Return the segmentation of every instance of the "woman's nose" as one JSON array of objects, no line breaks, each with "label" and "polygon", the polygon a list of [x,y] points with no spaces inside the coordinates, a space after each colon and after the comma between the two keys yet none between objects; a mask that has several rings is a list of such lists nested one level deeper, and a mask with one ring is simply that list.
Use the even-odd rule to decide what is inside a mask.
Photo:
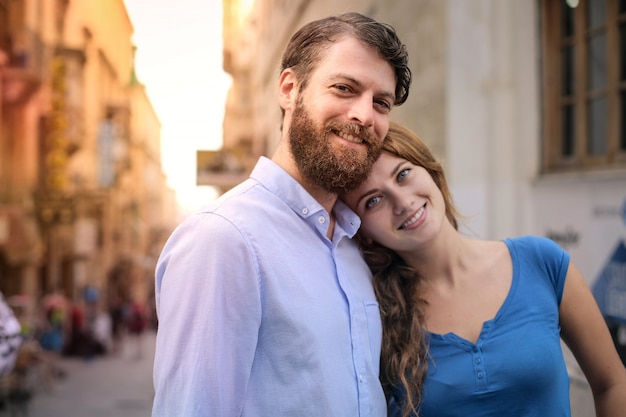
[{"label": "woman's nose", "polygon": [[394,214],[400,215],[404,213],[411,208],[413,204],[413,200],[410,195],[402,195],[394,197]]}]

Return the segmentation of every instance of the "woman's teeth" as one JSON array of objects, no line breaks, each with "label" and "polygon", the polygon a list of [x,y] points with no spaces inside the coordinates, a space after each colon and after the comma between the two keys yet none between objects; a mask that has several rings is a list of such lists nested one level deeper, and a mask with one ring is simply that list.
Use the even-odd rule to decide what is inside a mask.
[{"label": "woman's teeth", "polygon": [[421,216],[423,213],[425,209],[425,207],[423,206],[408,220],[399,227],[399,229],[403,229],[411,225],[417,221]]}]

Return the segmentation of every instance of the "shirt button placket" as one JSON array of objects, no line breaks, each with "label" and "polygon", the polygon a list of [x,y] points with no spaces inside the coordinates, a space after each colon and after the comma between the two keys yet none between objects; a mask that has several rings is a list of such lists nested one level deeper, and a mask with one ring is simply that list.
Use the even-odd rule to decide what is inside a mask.
[{"label": "shirt button placket", "polygon": [[478,388],[485,390],[487,389],[487,382],[486,373],[484,365],[484,359],[482,350],[479,346],[474,346],[472,350],[472,355],[474,368],[475,380]]}]

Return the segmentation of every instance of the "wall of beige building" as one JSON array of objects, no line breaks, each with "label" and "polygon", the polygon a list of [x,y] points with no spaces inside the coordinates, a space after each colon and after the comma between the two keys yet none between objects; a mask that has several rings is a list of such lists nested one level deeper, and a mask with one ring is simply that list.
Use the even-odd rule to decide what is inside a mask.
[{"label": "wall of beige building", "polygon": [[[446,165],[455,198],[462,212],[469,216],[469,229],[481,237],[500,239],[529,233],[549,237],[566,249],[592,289],[603,279],[613,283],[607,289],[606,300],[602,306],[604,313],[624,311],[625,300],[623,296],[624,260],[622,250],[626,237],[626,172],[619,169],[564,173],[546,173],[541,170],[542,121],[540,39],[538,2],[483,0],[468,1],[456,0],[449,9],[450,32],[448,76],[446,95]],[[580,370],[566,348],[567,360],[577,403],[573,413],[580,416],[593,415],[588,389]]]},{"label": "wall of beige building", "polygon": [[532,1],[450,0],[447,12],[449,40],[446,46],[447,64],[445,69],[446,167],[456,200],[462,212],[468,216],[469,229],[480,237],[498,239],[533,232],[532,182],[539,174],[540,143],[539,60],[536,4]]}]

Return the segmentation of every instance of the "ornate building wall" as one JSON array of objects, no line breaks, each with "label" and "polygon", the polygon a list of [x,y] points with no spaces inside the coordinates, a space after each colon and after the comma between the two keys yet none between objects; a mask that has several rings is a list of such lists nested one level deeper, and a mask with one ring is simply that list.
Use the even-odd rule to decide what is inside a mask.
[{"label": "ornate building wall", "polygon": [[6,294],[27,294],[35,300],[50,291],[58,291],[71,300],[80,301],[85,286],[95,287],[104,297],[113,293],[146,302],[151,293],[152,273],[160,247],[176,219],[173,190],[168,189],[161,166],[160,143],[160,123],[144,88],[134,75],[134,46],[131,41],[133,29],[122,0],[100,1],[36,0],[0,0],[0,149],[0,289]]}]

